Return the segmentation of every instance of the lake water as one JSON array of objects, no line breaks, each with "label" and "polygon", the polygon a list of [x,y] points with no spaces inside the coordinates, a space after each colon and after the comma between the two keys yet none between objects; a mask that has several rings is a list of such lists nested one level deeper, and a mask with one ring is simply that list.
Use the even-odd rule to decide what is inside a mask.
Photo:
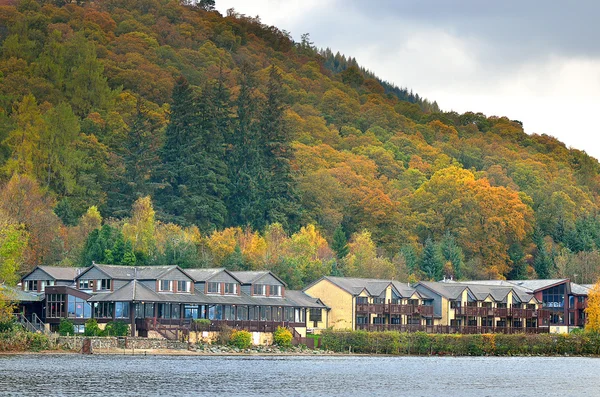
[{"label": "lake water", "polygon": [[212,396],[219,395],[242,396],[457,396],[465,397],[554,396],[600,396],[600,359],[573,357],[544,358],[538,357],[458,357],[403,357],[307,356],[296,357],[282,356],[225,357],[221,356],[148,356],[17,355],[13,356],[0,356],[0,396]]}]

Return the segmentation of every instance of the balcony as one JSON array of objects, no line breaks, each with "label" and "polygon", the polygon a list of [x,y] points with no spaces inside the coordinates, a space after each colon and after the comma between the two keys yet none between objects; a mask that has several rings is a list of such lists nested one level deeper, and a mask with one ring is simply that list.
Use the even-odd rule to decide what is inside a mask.
[{"label": "balcony", "polygon": [[432,316],[433,314],[433,306],[415,305],[394,304],[390,303],[388,304],[356,304],[356,312],[363,314],[381,314],[402,315],[413,316],[411,315]]},{"label": "balcony", "polygon": [[383,332],[384,331],[413,332],[422,332],[442,334],[477,334],[492,333],[511,334],[534,333],[532,334],[549,333],[549,327],[530,328],[514,327],[499,327],[453,326],[444,326],[438,325],[434,326],[416,325],[382,324],[357,324],[356,329],[358,330]]},{"label": "balcony", "polygon": [[485,317],[489,315],[489,309],[485,307],[466,306],[462,306],[460,307],[456,307],[455,310],[455,315],[458,316],[468,316]]}]

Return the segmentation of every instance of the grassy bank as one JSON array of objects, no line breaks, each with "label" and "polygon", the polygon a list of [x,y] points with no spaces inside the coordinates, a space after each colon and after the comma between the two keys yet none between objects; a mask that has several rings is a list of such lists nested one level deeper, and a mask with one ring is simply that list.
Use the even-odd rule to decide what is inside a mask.
[{"label": "grassy bank", "polygon": [[52,348],[52,344],[48,337],[44,334],[27,332],[19,325],[15,323],[9,322],[7,323],[0,323],[0,352],[36,352],[44,350],[48,350]]},{"label": "grassy bank", "polygon": [[321,347],[336,352],[346,352],[370,354],[417,355],[496,356],[529,355],[600,355],[600,334],[582,333],[565,335],[551,334],[515,334],[511,335],[497,334],[464,335],[458,334],[429,334],[421,332],[411,333],[390,332],[336,331],[329,330],[321,333]]}]

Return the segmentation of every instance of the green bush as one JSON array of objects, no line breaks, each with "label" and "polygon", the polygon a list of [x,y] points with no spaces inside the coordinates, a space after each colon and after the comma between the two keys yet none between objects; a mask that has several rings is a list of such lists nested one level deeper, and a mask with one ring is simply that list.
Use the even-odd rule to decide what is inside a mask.
[{"label": "green bush", "polygon": [[217,337],[217,343],[222,345],[226,345],[230,343],[233,331],[231,327],[230,327],[225,324],[224,323],[221,327]]},{"label": "green bush", "polygon": [[97,336],[101,335],[102,331],[99,327],[96,319],[90,318],[92,319],[87,320],[85,324],[84,332],[84,336]]},{"label": "green bush", "polygon": [[73,335],[74,335],[75,331],[74,330],[74,325],[72,321],[65,318],[62,318],[60,322],[58,331],[60,336]]},{"label": "green bush", "polygon": [[29,350],[34,351],[48,350],[50,347],[50,342],[47,336],[43,334],[39,333],[28,333],[27,339],[29,346]]},{"label": "green bush", "polygon": [[240,349],[246,349],[252,347],[252,336],[250,332],[243,330],[234,330],[231,334],[230,344]]},{"label": "green bush", "polygon": [[209,319],[194,319],[192,325],[192,330],[195,331],[205,331],[209,329],[211,322]]},{"label": "green bush", "polygon": [[286,328],[282,327],[277,327],[276,331],[273,334],[273,339],[275,344],[281,347],[286,347],[284,348],[290,347],[292,346],[292,342],[293,336],[290,330]]},{"label": "green bush", "polygon": [[8,331],[12,330],[16,323],[14,319],[9,319],[5,321],[0,321],[0,333],[8,332]]},{"label": "green bush", "polygon": [[129,325],[122,321],[112,321],[106,324],[105,330],[100,333],[100,336],[129,336]]}]

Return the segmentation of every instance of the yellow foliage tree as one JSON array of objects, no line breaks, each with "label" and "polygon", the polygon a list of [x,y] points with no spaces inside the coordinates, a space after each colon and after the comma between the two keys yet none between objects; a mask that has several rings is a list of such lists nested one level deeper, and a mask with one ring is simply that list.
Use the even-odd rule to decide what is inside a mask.
[{"label": "yellow foliage tree", "polygon": [[586,331],[600,333],[600,278],[594,286],[589,292],[588,297],[588,308],[586,309],[587,323],[585,327]]}]

